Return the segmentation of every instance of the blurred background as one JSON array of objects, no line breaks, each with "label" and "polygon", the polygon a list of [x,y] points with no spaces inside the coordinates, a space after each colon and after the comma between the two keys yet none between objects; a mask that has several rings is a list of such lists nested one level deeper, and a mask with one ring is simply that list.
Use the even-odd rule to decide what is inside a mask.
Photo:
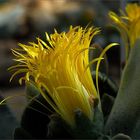
[{"label": "blurred background", "polygon": [[[35,41],[36,37],[39,37],[45,40],[45,32],[53,33],[55,27],[58,32],[67,31],[70,25],[74,26],[79,25],[84,27],[88,24],[93,25],[97,27],[101,27],[102,32],[92,41],[97,43],[103,48],[107,45],[112,42],[120,42],[120,36],[116,29],[110,25],[110,20],[108,17],[108,12],[111,10],[119,14],[119,8],[124,8],[126,1],[124,0],[0,0],[0,99],[2,99],[12,95],[22,95],[7,100],[6,106],[0,106],[0,139],[6,139],[12,137],[13,129],[19,124],[21,117],[23,111],[27,103],[25,96],[25,90],[24,85],[20,86],[18,83],[18,78],[14,78],[11,84],[9,81],[11,74],[7,69],[9,67],[14,64],[13,56],[10,49],[18,47],[17,44],[19,42],[27,44],[30,41]],[[115,81],[117,85],[119,85],[120,79],[120,47],[114,47],[108,51],[107,55],[109,62],[109,68],[108,73],[109,77]]]}]

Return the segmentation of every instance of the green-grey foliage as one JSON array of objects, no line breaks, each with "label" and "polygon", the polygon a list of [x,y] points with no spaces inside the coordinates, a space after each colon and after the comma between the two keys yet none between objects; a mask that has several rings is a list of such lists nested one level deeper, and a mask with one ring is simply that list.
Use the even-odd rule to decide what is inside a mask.
[{"label": "green-grey foliage", "polygon": [[[123,73],[119,90],[118,94],[113,107],[110,115],[106,125],[106,132],[110,133],[113,135],[119,133],[123,133],[133,137],[131,138],[140,138],[140,125],[138,125],[140,120],[140,67],[139,63],[140,59],[140,40],[138,40],[134,47],[135,48],[132,48],[128,61],[124,69]],[[135,133],[136,135],[133,134]]]}]

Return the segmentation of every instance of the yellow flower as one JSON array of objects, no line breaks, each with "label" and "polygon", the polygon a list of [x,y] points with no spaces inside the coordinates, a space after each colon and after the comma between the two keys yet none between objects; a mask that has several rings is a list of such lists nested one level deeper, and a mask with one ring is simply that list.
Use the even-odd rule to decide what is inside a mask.
[{"label": "yellow flower", "polygon": [[127,4],[127,5],[125,9],[125,14],[122,10],[120,16],[117,15],[113,12],[109,12],[109,15],[110,17],[117,26],[120,31],[125,44],[126,52],[126,60],[128,57],[130,49],[134,46],[138,38],[140,38],[140,5],[136,3],[132,4]]},{"label": "yellow flower", "polygon": [[[94,35],[95,35],[99,32],[99,28],[93,28],[93,27],[86,29],[81,28],[83,27],[73,27],[71,26],[69,32],[58,33],[55,29],[55,33],[49,36],[46,32],[46,37],[47,41],[45,42],[38,38],[37,37],[38,43],[29,42],[31,45],[18,44],[22,48],[12,51],[16,57],[15,61],[20,62],[16,65],[11,67],[10,69],[15,71],[11,79],[16,75],[20,73],[25,73],[25,76],[20,79],[20,84],[23,79],[30,82],[34,83],[39,90],[41,94],[52,107],[66,122],[72,126],[74,126],[75,122],[74,115],[74,111],[79,108],[91,121],[93,117],[93,107],[90,102],[89,99],[93,98],[93,103],[95,99],[99,99],[99,96],[93,82],[89,66],[94,62],[98,60],[98,67],[100,62],[105,51],[103,53],[99,58],[92,60],[89,64],[89,49],[94,49],[90,47],[90,43]],[[108,45],[108,49],[114,45]],[[46,94],[45,89],[48,94]]]}]

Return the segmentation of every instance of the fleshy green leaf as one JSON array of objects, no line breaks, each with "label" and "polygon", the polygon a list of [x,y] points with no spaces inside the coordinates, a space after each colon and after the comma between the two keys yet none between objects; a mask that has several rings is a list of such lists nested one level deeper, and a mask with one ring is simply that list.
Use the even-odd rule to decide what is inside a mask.
[{"label": "fleshy green leaf", "polygon": [[110,140],[132,140],[129,136],[121,133],[118,134],[111,138],[113,139]]},{"label": "fleshy green leaf", "polygon": [[111,96],[105,93],[102,98],[101,101],[102,109],[104,116],[104,120],[106,121],[111,111],[112,107],[114,103],[114,99],[115,101],[114,97]]},{"label": "fleshy green leaf", "polygon": [[[23,129],[29,133],[33,138],[38,139],[46,139],[47,131],[47,126],[50,121],[49,116],[49,115],[53,114],[47,109],[53,110],[52,109],[48,103],[46,101],[40,94],[39,96],[35,97],[28,105],[24,111],[22,116],[21,123],[21,129]],[[23,137],[24,139],[24,136],[20,130],[14,132],[19,134],[14,134],[17,136],[21,139]]]},{"label": "fleshy green leaf", "polygon": [[51,122],[49,123],[48,132],[48,137],[51,138],[69,138],[84,139],[91,138],[96,139],[102,136],[103,124],[103,118],[102,111],[101,113],[97,106],[96,109],[94,111],[94,116],[93,121],[89,120],[89,118],[84,115],[80,110],[75,111],[75,126],[73,127],[69,126],[65,121],[64,122],[60,116],[58,116],[58,115],[52,118],[51,117]]},{"label": "fleshy green leaf", "polygon": [[[135,48],[132,48],[128,61],[124,69],[122,77],[119,91],[112,110],[108,120],[105,128],[106,132],[111,133],[112,133],[112,135],[119,133],[123,133],[131,136],[132,134],[135,139],[136,137],[131,133],[133,133],[136,127],[136,126],[140,119],[140,64],[139,66],[140,58],[140,40],[138,40],[134,47]],[[137,135],[137,138],[140,138],[140,135]]]}]

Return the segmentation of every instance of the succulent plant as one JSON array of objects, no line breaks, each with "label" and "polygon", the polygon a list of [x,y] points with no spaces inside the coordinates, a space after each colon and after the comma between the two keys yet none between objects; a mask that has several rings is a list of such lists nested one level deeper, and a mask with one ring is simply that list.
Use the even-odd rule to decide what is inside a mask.
[{"label": "succulent plant", "polygon": [[[99,32],[99,29],[92,27],[83,29],[82,27],[70,27],[70,31],[59,33],[55,30],[55,34],[48,35],[46,32],[47,43],[37,37],[38,43],[30,42],[30,45],[19,44],[21,48],[13,51],[16,57],[17,65],[10,68],[11,70],[15,70],[15,72],[11,78],[20,73],[24,73],[24,77],[19,80],[20,84],[24,79],[27,86],[27,96],[32,98],[25,110],[22,117],[21,126],[15,129],[14,138],[17,139],[21,139],[25,138],[32,139],[82,139],[82,138],[89,139],[104,139],[111,140],[124,139],[128,140],[140,138],[140,78],[139,74],[140,70],[139,62],[140,56],[139,23],[139,13],[134,13],[140,11],[139,5],[135,4],[129,4],[126,9],[126,15],[120,17],[111,11],[110,16],[118,26],[125,42],[126,54],[126,63],[121,79],[119,89],[108,76],[106,73],[106,66],[99,68],[101,62],[107,50],[116,45],[118,43],[113,43],[104,48],[98,56],[98,50],[94,55],[98,57],[95,57],[89,62],[89,50],[93,50],[96,48],[90,46],[91,39]],[[98,63],[91,68],[90,67],[91,65],[96,62]],[[134,6],[137,11],[132,11]],[[94,72],[90,72],[92,68]]]}]

